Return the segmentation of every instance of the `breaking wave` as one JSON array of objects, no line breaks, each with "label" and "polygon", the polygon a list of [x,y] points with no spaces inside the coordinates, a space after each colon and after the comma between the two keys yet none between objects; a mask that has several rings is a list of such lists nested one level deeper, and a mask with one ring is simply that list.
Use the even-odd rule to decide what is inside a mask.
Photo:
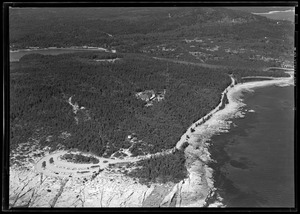
[{"label": "breaking wave", "polygon": [[288,9],[290,10],[280,11],[272,11],[260,13],[253,13],[251,14],[260,15],[265,15],[279,13],[292,13],[290,12],[295,13],[295,10],[293,9]]},{"label": "breaking wave", "polygon": [[[229,102],[225,107],[225,108],[215,112],[209,119],[199,126],[195,128],[195,131],[192,135],[189,144],[194,146],[194,148],[201,147],[202,153],[199,158],[205,163],[211,162],[215,161],[211,157],[211,155],[208,150],[210,144],[209,142],[212,136],[220,134],[220,133],[229,132],[232,122],[230,119],[237,118],[241,118],[245,117],[246,112],[244,111],[245,103],[243,103],[243,93],[253,93],[255,88],[259,87],[263,87],[273,85],[279,86],[281,87],[293,85],[293,78],[292,76],[288,78],[280,78],[266,81],[246,82],[248,83],[238,84],[229,88],[226,94]],[[206,179],[209,187],[211,188],[212,192],[209,197],[213,196],[215,193],[215,201],[209,204],[208,203],[208,207],[223,207],[227,206],[222,203],[223,200],[220,195],[216,192],[216,188],[214,187],[213,170],[206,164],[205,168],[206,174]],[[255,112],[250,110],[249,110],[249,112]]]}]

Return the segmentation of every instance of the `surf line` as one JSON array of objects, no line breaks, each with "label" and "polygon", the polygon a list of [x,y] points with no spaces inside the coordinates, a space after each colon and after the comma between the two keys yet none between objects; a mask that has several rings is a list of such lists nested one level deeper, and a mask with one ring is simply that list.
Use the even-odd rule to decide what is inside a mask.
[{"label": "surf line", "polygon": [[[188,173],[188,177],[184,179],[175,185],[171,191],[165,197],[159,206],[170,206],[171,202],[176,202],[171,206],[180,207],[203,207],[207,205],[206,199],[214,194],[215,190],[214,185],[212,178],[212,169],[207,166],[206,161],[210,160],[209,154],[207,150],[204,146],[201,146],[197,149],[194,148],[191,141],[193,141],[192,133],[195,132],[196,127],[202,126],[205,122],[211,118],[211,116],[221,109],[223,109],[228,102],[227,95],[228,90],[234,86],[236,82],[232,75],[229,75],[231,79],[231,83],[222,93],[220,103],[211,111],[206,115],[191,125],[187,130],[181,137],[181,138],[177,143],[175,147],[178,150],[184,150],[186,158],[186,160],[189,159],[190,165],[187,169]],[[223,205],[220,203],[214,203],[215,205],[219,206]],[[223,200],[219,197],[217,197],[219,201]],[[185,197],[181,196],[185,195]]]},{"label": "surf line", "polygon": [[221,93],[221,99],[219,104],[212,110],[207,114],[191,125],[187,130],[181,137],[181,139],[177,142],[176,147],[179,150],[185,149],[183,147],[187,146],[187,144],[191,135],[197,127],[203,124],[212,117],[212,115],[216,113],[218,111],[224,108],[226,104],[226,102],[228,102],[227,94],[229,89],[233,87],[237,84],[236,80],[234,79],[232,75],[230,75],[231,80],[231,84]]},{"label": "surf line", "polygon": [[232,104],[235,100],[233,96],[233,94],[240,91],[249,89],[253,88],[262,87],[270,85],[282,84],[287,83],[292,83],[293,79],[293,72],[286,72],[291,76],[289,77],[281,77],[277,78],[273,77],[267,77],[271,79],[266,80],[262,80],[254,81],[243,83],[237,83],[236,79],[232,76],[234,75],[229,75],[231,79],[231,84],[221,93],[221,97],[220,102],[216,107],[207,114],[192,124],[182,136],[176,145],[176,149],[181,150],[185,148],[189,143],[191,135],[194,133],[197,127],[201,126],[207,122],[213,115],[219,111],[224,109],[227,104]]},{"label": "surf line", "polygon": [[[271,85],[277,85],[289,83],[293,80],[293,75],[289,73],[291,77],[287,78],[274,78],[270,80],[259,81],[243,83],[237,83],[231,74],[231,83],[222,93],[220,104],[211,111],[190,126],[177,143],[175,147],[178,150],[184,150],[186,156],[186,160],[189,159],[188,178],[181,181],[174,186],[172,191],[165,197],[160,206],[169,205],[174,201],[173,206],[180,207],[203,207],[207,206],[212,207],[222,207],[226,206],[222,202],[223,199],[217,193],[216,195],[212,173],[214,171],[206,165],[211,160],[206,141],[212,136],[218,132],[225,132],[221,128],[229,124],[224,121],[227,116],[232,117],[233,113],[237,112],[240,107],[245,105],[237,98],[239,95],[238,93],[245,90],[249,91],[253,88]],[[212,204],[207,204],[207,201],[210,197],[214,196],[215,200]],[[198,141],[201,137],[201,142]],[[185,198],[180,196],[185,195]]]}]

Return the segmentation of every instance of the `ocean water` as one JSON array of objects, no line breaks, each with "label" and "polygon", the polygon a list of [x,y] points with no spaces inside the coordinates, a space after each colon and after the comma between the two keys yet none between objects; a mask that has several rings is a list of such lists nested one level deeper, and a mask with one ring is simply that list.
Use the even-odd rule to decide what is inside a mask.
[{"label": "ocean water", "polygon": [[19,61],[22,56],[29,54],[33,54],[52,55],[56,55],[68,53],[82,52],[91,51],[104,51],[100,49],[83,49],[77,48],[79,49],[71,48],[60,48],[62,49],[57,48],[55,49],[50,49],[32,50],[21,50],[17,52],[10,52],[10,62],[14,62]]},{"label": "ocean water", "polygon": [[268,86],[254,89],[254,92],[243,92],[243,101],[246,105],[241,109],[246,115],[242,118],[229,119],[232,121],[229,131],[212,137],[209,150],[214,161],[210,165],[214,170],[213,176],[215,181],[215,186],[219,194],[223,199],[223,204],[227,207],[272,207],[287,207],[291,208],[295,206],[294,151],[294,86],[287,86],[283,87],[275,86]]}]

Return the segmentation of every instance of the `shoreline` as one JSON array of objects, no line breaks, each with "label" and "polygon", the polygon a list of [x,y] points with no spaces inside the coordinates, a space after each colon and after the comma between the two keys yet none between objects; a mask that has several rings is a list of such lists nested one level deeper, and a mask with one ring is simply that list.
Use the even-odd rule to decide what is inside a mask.
[{"label": "shoreline", "polygon": [[22,49],[10,50],[10,53],[16,53],[26,51],[32,51],[55,50],[102,50],[102,51],[115,53],[117,51],[115,50],[109,50],[105,48],[99,47],[85,47],[75,46],[73,47],[55,47],[41,48],[37,47],[33,48]]},{"label": "shoreline", "polygon": [[[44,55],[58,55],[66,53],[80,52],[89,51],[99,51],[109,53],[116,53],[116,50],[112,49],[111,50],[99,47],[70,47],[62,48],[52,47],[44,48],[40,48],[36,47],[38,48],[21,49],[15,50],[10,50],[10,63],[15,62],[19,62],[20,58],[28,54],[32,53],[32,54],[36,53]],[[57,51],[57,53],[53,53],[53,52]],[[46,52],[49,51],[50,53]]]},{"label": "shoreline", "polygon": [[[254,92],[243,92],[242,97],[243,101],[246,105],[240,110],[246,117],[228,119],[232,122],[228,133],[222,133],[215,135],[211,138],[211,144],[209,151],[214,162],[208,164],[214,171],[215,187],[223,199],[223,203],[228,207],[237,207],[246,206],[250,207],[291,206],[292,199],[288,197],[293,193],[291,177],[293,173],[293,161],[291,162],[293,155],[293,120],[294,116],[293,103],[294,86],[292,85],[281,87],[277,85],[269,85],[271,86],[254,88]],[[281,184],[285,187],[278,188]]]},{"label": "shoreline", "polygon": [[[186,164],[188,172],[188,178],[184,179],[177,184],[166,186],[158,184],[154,184],[149,187],[139,184],[135,180],[117,173],[108,172],[104,171],[93,180],[88,181],[72,178],[65,185],[62,193],[59,197],[55,207],[76,206],[105,207],[111,207],[126,206],[139,206],[166,207],[203,207],[207,206],[212,207],[223,207],[222,198],[218,195],[214,186],[213,173],[213,169],[208,166],[209,162],[213,161],[208,150],[210,137],[219,132],[228,131],[228,124],[224,119],[237,115],[239,107],[243,105],[241,101],[235,97],[239,95],[240,91],[247,90],[247,85],[253,85],[253,82],[234,85],[235,81],[232,77],[232,83],[223,91],[219,105],[214,109],[194,123],[188,128],[186,133],[182,135],[183,144],[186,140],[186,134],[190,134],[188,141],[189,145],[185,148]],[[49,198],[55,198],[56,193],[60,191],[61,186],[60,179],[58,179],[41,174],[34,170],[34,164],[30,163],[23,169],[20,167],[10,166],[10,173],[15,176],[10,177],[10,200],[13,204],[20,205],[28,201],[30,207],[49,206],[48,203]],[[254,86],[261,85],[272,84],[277,83],[286,84],[288,79],[294,78],[278,78],[274,80],[254,82]],[[31,200],[30,188],[36,190],[34,198]],[[19,194],[28,190],[23,199],[19,199]],[[213,197],[216,201],[209,205],[207,200]],[[182,146],[179,141],[176,145],[170,152]],[[226,95],[229,103],[223,107]],[[86,201],[81,203],[77,196]],[[191,133],[191,127],[195,127],[195,131]],[[150,201],[156,199],[155,204]],[[160,198],[156,197],[159,192]],[[77,191],[82,188],[81,193]],[[36,159],[33,156],[28,158]],[[78,195],[74,194],[76,190]]]},{"label": "shoreline", "polygon": [[[186,141],[188,144],[184,151],[186,156],[187,168],[189,174],[187,178],[176,184],[173,189],[165,198],[162,203],[170,204],[176,194],[177,198],[175,206],[181,206],[192,207],[194,206],[203,207],[207,206],[212,207],[222,207],[226,206],[222,202],[223,199],[215,191],[213,176],[213,169],[208,166],[208,162],[212,162],[208,148],[211,145],[208,142],[213,135],[223,132],[227,132],[230,127],[230,121],[226,121],[226,119],[237,117],[243,117],[243,113],[239,112],[240,108],[245,105],[240,98],[243,92],[246,91],[253,92],[253,88],[264,87],[273,85],[284,86],[289,85],[294,83],[293,72],[286,72],[290,74],[290,77],[278,78],[271,77],[271,80],[255,81],[235,84],[234,79],[232,77],[232,82],[222,93],[221,100],[218,106],[206,115],[192,124],[182,136],[176,145],[176,149],[182,149]],[[225,95],[227,96],[228,102],[224,108],[220,108],[223,104]],[[207,204],[207,200],[213,197],[216,198],[215,202],[211,204]],[[195,131],[191,132],[192,127]],[[181,196],[179,200],[177,195]],[[185,195],[184,199],[181,195]]]}]

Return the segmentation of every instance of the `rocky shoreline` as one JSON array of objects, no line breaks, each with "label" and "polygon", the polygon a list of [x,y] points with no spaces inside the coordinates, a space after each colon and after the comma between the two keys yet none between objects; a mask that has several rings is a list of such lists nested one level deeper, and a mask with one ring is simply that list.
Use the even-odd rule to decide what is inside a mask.
[{"label": "rocky shoreline", "polygon": [[10,50],[10,53],[13,53],[25,51],[32,51],[55,50],[102,50],[102,51],[115,53],[117,51],[115,50],[109,50],[105,48],[99,47],[80,46],[79,46],[76,46],[72,47],[51,47],[45,48],[35,47],[31,47],[23,49],[15,49]]},{"label": "rocky shoreline", "polygon": [[[186,165],[188,172],[188,177],[176,184],[172,183],[164,184],[153,184],[150,186],[139,184],[135,179],[127,177],[120,173],[115,172],[103,171],[95,178],[91,180],[82,178],[71,178],[67,180],[63,180],[58,177],[45,176],[35,170],[34,163],[40,159],[34,155],[40,153],[46,155],[50,153],[48,147],[40,151],[32,145],[38,145],[38,139],[33,139],[24,146],[29,147],[28,156],[23,160],[21,165],[10,165],[9,201],[10,207],[49,207],[53,206],[58,207],[207,207],[223,207],[222,198],[216,195],[213,178],[213,170],[209,168],[207,162],[212,161],[208,150],[210,137],[218,132],[228,131],[229,124],[225,121],[227,117],[241,116],[238,110],[243,104],[238,97],[241,91],[271,84],[286,84],[293,80],[292,74],[290,78],[277,78],[272,80],[243,83],[236,84],[235,80],[231,77],[232,83],[223,91],[219,105],[205,116],[197,121],[188,128],[186,133],[184,133],[174,149],[184,149],[186,160]],[[208,204],[207,200],[212,197],[217,198],[214,203]],[[12,157],[20,152],[13,151]],[[189,142],[187,146],[185,142]]]},{"label": "rocky shoreline", "polygon": [[[270,85],[293,84],[293,76],[290,72],[290,78],[271,78],[271,80],[265,81],[259,81],[244,83],[236,83],[235,79],[231,76],[232,83],[223,91],[219,105],[209,113],[194,123],[189,127],[176,146],[177,149],[185,149],[187,168],[189,176],[174,186],[173,190],[166,196],[161,205],[170,205],[172,201],[176,201],[175,206],[178,207],[224,207],[223,200],[215,191],[213,176],[213,170],[208,167],[207,163],[212,160],[208,151],[210,137],[217,133],[223,132],[227,132],[230,125],[231,124],[225,120],[231,117],[244,117],[238,110],[244,105],[239,98],[242,91],[248,91],[257,87],[262,87]],[[208,205],[207,200],[213,196],[216,200],[212,203]]]}]

